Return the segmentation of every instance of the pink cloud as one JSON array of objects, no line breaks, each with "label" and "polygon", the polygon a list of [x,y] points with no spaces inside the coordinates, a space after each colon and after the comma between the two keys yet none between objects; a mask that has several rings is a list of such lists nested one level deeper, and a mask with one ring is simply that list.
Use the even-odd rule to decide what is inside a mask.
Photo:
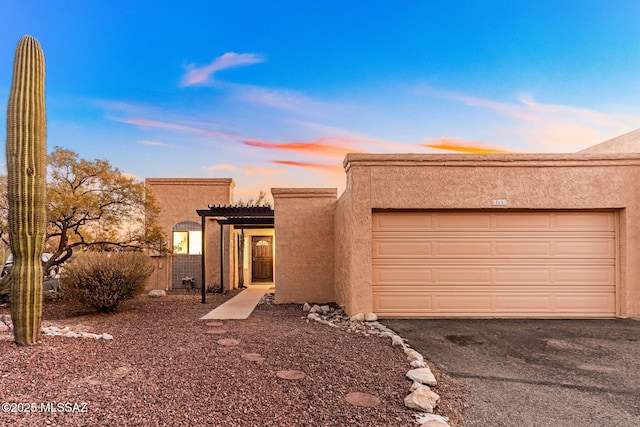
[{"label": "pink cloud", "polygon": [[156,141],[152,141],[144,140],[146,141],[141,141],[142,146],[143,145],[160,146],[167,146],[168,144]]},{"label": "pink cloud", "polygon": [[216,170],[227,170],[232,171],[236,170],[235,166],[234,166],[230,164],[216,164],[218,165],[209,166],[204,169],[211,171]]},{"label": "pink cloud", "polygon": [[302,168],[320,170],[329,171],[342,170],[342,166],[340,165],[323,164],[319,163],[305,162],[294,161],[282,160],[274,160],[273,163],[288,166],[298,167]]},{"label": "pink cloud", "polygon": [[240,54],[233,52],[228,52],[217,58],[209,64],[201,67],[197,67],[193,64],[190,65],[186,74],[182,79],[181,86],[189,86],[207,84],[211,83],[212,79],[214,73],[223,69],[247,65],[264,62],[263,58],[255,54],[250,53]]},{"label": "pink cloud", "polygon": [[243,141],[243,144],[254,147],[269,149],[296,151],[306,153],[326,156],[331,157],[344,157],[345,154],[351,152],[360,152],[360,150],[355,150],[348,146],[343,146],[329,145],[336,141],[325,138],[318,138],[313,140],[315,142],[301,142],[279,143],[274,143],[262,141],[257,141],[253,140]]},{"label": "pink cloud", "polygon": [[444,137],[431,140],[426,144],[420,144],[423,146],[430,148],[467,153],[480,154],[503,153],[508,153],[509,151],[488,146],[488,145],[480,141],[475,141],[457,140]]}]

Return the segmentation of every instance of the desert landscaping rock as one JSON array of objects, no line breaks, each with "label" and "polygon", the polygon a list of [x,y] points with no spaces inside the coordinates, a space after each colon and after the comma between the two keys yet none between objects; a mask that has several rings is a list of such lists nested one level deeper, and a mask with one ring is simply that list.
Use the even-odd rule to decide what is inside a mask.
[{"label": "desert landscaping rock", "polygon": [[219,321],[209,321],[205,323],[206,326],[213,327],[221,327],[223,326],[223,322]]},{"label": "desert landscaping rock", "polygon": [[358,313],[351,316],[350,320],[353,322],[361,322],[365,320],[365,315],[362,313]]},{"label": "desert landscaping rock", "polygon": [[417,421],[420,426],[418,427],[450,427],[447,418],[440,415],[434,414],[423,414],[417,417]]},{"label": "desert landscaping rock", "polygon": [[437,384],[435,377],[431,371],[428,367],[413,369],[407,372],[406,376],[413,381],[423,384],[431,386],[436,386]]},{"label": "desert landscaping rock", "polygon": [[438,420],[430,420],[420,425],[420,427],[449,427],[449,424],[445,422]]},{"label": "desert landscaping rock", "polygon": [[156,290],[152,290],[148,293],[149,297],[155,298],[159,298],[166,297],[166,293],[164,290],[154,289]]},{"label": "desert landscaping rock", "polygon": [[257,362],[263,362],[265,359],[258,353],[244,353],[241,357],[246,360],[248,361]]},{"label": "desert landscaping rock", "polygon": [[425,363],[422,361],[418,360],[414,360],[410,362],[410,366],[413,368],[422,368],[426,367]]},{"label": "desert landscaping rock", "polygon": [[404,341],[402,338],[397,335],[394,335],[391,337],[392,341],[392,346],[397,347],[403,347],[404,345]]},{"label": "desert landscaping rock", "polygon": [[418,361],[425,363],[424,362],[424,357],[418,352],[413,349],[409,348],[405,348],[404,351],[406,355],[409,362]]},{"label": "desert landscaping rock", "polygon": [[420,387],[407,396],[404,401],[405,406],[411,409],[431,413],[433,412],[440,398],[440,396],[431,390],[427,387]]},{"label": "desert landscaping rock", "polygon": [[[210,294],[204,306],[197,293],[170,293],[162,300],[141,297],[124,302],[114,315],[106,315],[77,310],[63,302],[45,303],[43,325],[69,326],[75,333],[74,325],[83,323],[91,334],[111,330],[116,337],[114,341],[42,337],[39,344],[28,348],[16,347],[9,332],[0,334],[10,340],[0,342],[2,360],[0,392],[4,397],[37,402],[43,399],[61,401],[89,401],[89,413],[77,414],[58,413],[2,414],[0,424],[14,427],[85,425],[151,425],[290,426],[397,426],[418,427],[414,411],[402,405],[411,383],[404,377],[409,367],[403,352],[391,347],[389,338],[375,337],[376,327],[365,322],[355,325],[335,306],[327,316],[341,326],[332,328],[302,319],[301,304],[258,305],[247,321],[224,321],[228,335],[214,337],[207,344],[202,316],[234,295]],[[345,395],[356,391],[372,393],[382,401],[376,408],[356,407],[345,401]],[[303,380],[289,381],[275,376],[279,369],[297,369],[308,375]],[[449,416],[446,391],[434,390],[443,397],[436,411]],[[235,338],[240,346],[225,347],[216,343],[219,338]],[[244,353],[257,353],[265,362],[251,362],[242,357]],[[0,315],[7,314],[9,307],[0,307]]]},{"label": "desert landscaping rock", "polygon": [[235,339],[227,338],[225,339],[221,339],[217,341],[218,344],[224,346],[236,346],[240,344],[240,341]]},{"label": "desert landscaping rock", "polygon": [[97,339],[98,337],[98,335],[96,334],[83,332],[79,334],[81,338],[90,339]]},{"label": "desert landscaping rock", "polygon": [[[432,413],[439,399],[439,395],[431,390],[428,386],[437,387],[437,380],[425,362],[423,355],[411,348],[402,337],[396,334],[393,330],[378,322],[376,315],[375,320],[368,321],[374,318],[375,313],[361,313],[351,316],[346,315],[342,309],[334,310],[327,312],[322,311],[322,307],[316,305],[304,304],[303,311],[306,315],[307,322],[312,320],[319,323],[341,328],[366,335],[376,335],[390,339],[392,347],[400,347],[405,354],[412,370],[405,375],[414,382],[410,388],[411,393],[405,400],[405,405],[414,409]],[[425,421],[417,421],[423,424],[429,421],[433,427],[449,426],[446,419],[431,418]]]},{"label": "desert landscaping rock", "polygon": [[366,313],[364,316],[364,320],[368,322],[373,322],[378,320],[378,318],[376,314],[374,313]]},{"label": "desert landscaping rock", "polygon": [[346,395],[345,400],[349,403],[355,406],[368,407],[374,407],[380,405],[381,401],[377,396],[371,394],[359,392],[353,392]]},{"label": "desert landscaping rock", "polygon": [[292,380],[300,380],[306,377],[306,375],[304,372],[297,370],[281,370],[276,373],[276,376],[283,379]]}]

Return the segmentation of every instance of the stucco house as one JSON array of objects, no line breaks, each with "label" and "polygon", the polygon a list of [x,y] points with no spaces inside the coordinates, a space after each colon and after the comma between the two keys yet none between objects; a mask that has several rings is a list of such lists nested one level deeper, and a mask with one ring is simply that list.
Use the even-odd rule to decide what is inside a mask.
[{"label": "stucco house", "polygon": [[575,154],[348,154],[344,160],[347,188],[339,198],[336,189],[310,188],[271,188],[274,208],[241,209],[232,206],[234,182],[230,179],[146,179],[163,207],[162,220],[175,255],[155,258],[158,268],[148,287],[168,289],[203,285],[227,289],[258,282],[274,282],[276,303],[337,302],[349,313],[374,312],[381,317],[628,317],[640,314],[640,210],[640,131],[634,131]]}]

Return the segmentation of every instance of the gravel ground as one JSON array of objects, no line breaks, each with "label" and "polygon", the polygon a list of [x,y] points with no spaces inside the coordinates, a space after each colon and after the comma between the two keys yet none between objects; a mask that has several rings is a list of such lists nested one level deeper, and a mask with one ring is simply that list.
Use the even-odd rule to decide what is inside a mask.
[{"label": "gravel ground", "polygon": [[[391,346],[388,340],[305,321],[300,305],[260,304],[247,321],[224,321],[222,326],[209,326],[199,318],[231,296],[209,295],[207,304],[201,304],[199,294],[175,294],[161,299],[143,297],[123,303],[116,315],[103,315],[78,311],[60,302],[45,303],[43,324],[114,335],[113,341],[43,336],[35,347],[17,347],[6,332],[0,341],[0,403],[30,404],[34,402],[36,411],[28,413],[0,413],[0,425],[23,426],[45,425],[58,426],[163,426],[416,426],[414,412],[403,407],[403,399],[409,393],[410,383],[404,376],[409,367],[402,351]],[[451,426],[459,425],[464,402],[464,391],[460,384],[431,366],[440,384],[435,390],[442,398],[438,413],[449,417]],[[353,406],[344,399],[351,392],[367,393],[378,397],[382,403],[374,407]],[[280,379],[276,374],[284,370],[298,370],[306,375],[302,380]],[[236,346],[221,346],[217,340],[230,338],[240,341]],[[67,412],[41,412],[42,405],[62,409]],[[263,360],[246,360],[257,352]],[[0,307],[0,314],[9,314],[8,307]],[[219,334],[206,333],[215,329],[227,331]]]}]

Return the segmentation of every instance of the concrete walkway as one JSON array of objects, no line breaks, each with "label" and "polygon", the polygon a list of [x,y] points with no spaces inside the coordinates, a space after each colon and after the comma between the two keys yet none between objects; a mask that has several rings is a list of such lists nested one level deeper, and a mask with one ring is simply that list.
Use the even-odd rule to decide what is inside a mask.
[{"label": "concrete walkway", "polygon": [[219,320],[236,319],[243,320],[248,318],[253,311],[260,300],[274,285],[271,283],[263,285],[252,285],[228,301],[222,304],[201,318],[201,320]]}]

